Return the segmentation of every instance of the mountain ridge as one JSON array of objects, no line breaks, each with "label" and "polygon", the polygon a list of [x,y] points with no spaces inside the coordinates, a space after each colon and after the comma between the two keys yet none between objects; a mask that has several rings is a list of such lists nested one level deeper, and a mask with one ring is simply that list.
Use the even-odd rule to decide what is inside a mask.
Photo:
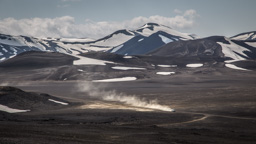
[{"label": "mountain ridge", "polygon": [[[45,51],[62,53],[80,58],[79,54],[90,52],[90,51],[95,52],[101,51],[102,52],[109,52],[122,55],[145,55],[152,54],[160,49],[166,48],[168,46],[172,47],[170,51],[161,54],[165,56],[172,51],[171,56],[185,55],[190,56],[196,56],[201,55],[207,56],[218,55],[218,57],[233,61],[242,60],[251,60],[256,59],[256,40],[252,39],[254,38],[255,31],[243,33],[237,35],[230,38],[222,36],[214,36],[203,38],[198,38],[192,34],[181,33],[167,26],[155,23],[147,23],[142,26],[134,30],[122,29],[114,32],[104,37],[97,40],[83,39],[51,38],[39,38],[24,36],[14,36],[6,34],[0,34],[0,62],[10,58],[14,57],[18,54],[28,51]],[[216,52],[212,47],[223,50],[220,52]],[[179,45],[184,45],[185,47],[177,46]],[[241,37],[246,39],[237,39]],[[243,37],[245,36],[250,36],[247,38]]]}]

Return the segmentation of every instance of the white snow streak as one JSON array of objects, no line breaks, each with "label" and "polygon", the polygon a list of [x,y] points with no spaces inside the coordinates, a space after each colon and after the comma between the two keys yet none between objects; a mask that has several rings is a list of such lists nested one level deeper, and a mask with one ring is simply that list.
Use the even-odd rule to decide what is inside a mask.
[{"label": "white snow streak", "polygon": [[138,79],[135,77],[124,77],[122,78],[116,78],[110,79],[96,80],[91,81],[93,82],[117,82],[128,81],[132,81]]},{"label": "white snow streak", "polygon": [[68,103],[57,101],[52,99],[48,99],[49,101],[63,105],[68,105]]},{"label": "white snow streak", "polygon": [[106,63],[112,63],[114,62],[100,60],[89,58],[77,55],[75,56],[81,59],[77,60],[75,60],[74,63],[74,65],[106,65]]},{"label": "white snow streak", "polygon": [[171,67],[177,67],[177,65],[158,65],[156,66],[168,68]]},{"label": "white snow streak", "polygon": [[126,67],[118,66],[114,66],[116,67],[112,67],[112,69],[123,70],[147,70],[145,68],[131,67]]},{"label": "white snow streak", "polygon": [[241,68],[236,66],[232,64],[225,64],[225,66],[232,69],[241,70],[250,71],[247,69]]},{"label": "white snow streak", "polygon": [[93,39],[85,38],[61,38],[60,41],[65,42],[86,42],[95,41]]},{"label": "white snow streak", "polygon": [[132,56],[124,56],[123,58],[127,59],[134,58]]},{"label": "white snow streak", "polygon": [[0,61],[2,61],[6,59],[5,57],[4,57],[0,59]]},{"label": "white snow streak", "polygon": [[158,72],[155,74],[162,75],[171,75],[176,73],[174,72]]},{"label": "white snow streak", "polygon": [[1,105],[0,103],[0,111],[4,111],[9,113],[13,113],[26,112],[31,111],[29,110],[24,110],[14,109],[7,106]]},{"label": "white snow streak", "polygon": [[7,53],[8,52],[4,47],[3,50],[4,51]]},{"label": "white snow streak", "polygon": [[113,49],[112,49],[111,53],[113,53],[117,51],[123,47],[123,45],[120,45],[118,46]]},{"label": "white snow streak", "polygon": [[139,39],[138,42],[139,42],[145,39],[143,38]]},{"label": "white snow streak", "polygon": [[199,63],[195,64],[187,64],[186,67],[194,68],[198,67],[202,67],[204,65],[202,64]]}]

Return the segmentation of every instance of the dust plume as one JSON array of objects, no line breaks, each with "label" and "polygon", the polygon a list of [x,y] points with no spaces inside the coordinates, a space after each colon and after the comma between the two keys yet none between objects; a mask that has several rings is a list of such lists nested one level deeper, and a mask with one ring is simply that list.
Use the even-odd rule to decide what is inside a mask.
[{"label": "dust plume", "polygon": [[104,90],[102,85],[100,86],[96,86],[90,83],[81,83],[78,85],[78,89],[82,92],[84,92],[86,93],[91,97],[97,98],[104,101],[115,102],[119,102],[123,104],[131,107],[142,108],[146,109],[164,111],[172,112],[175,110],[168,106],[159,104],[157,99],[153,100],[147,100],[144,98],[139,98],[138,96],[134,95],[127,95],[123,93],[119,93],[115,91],[108,91]]}]

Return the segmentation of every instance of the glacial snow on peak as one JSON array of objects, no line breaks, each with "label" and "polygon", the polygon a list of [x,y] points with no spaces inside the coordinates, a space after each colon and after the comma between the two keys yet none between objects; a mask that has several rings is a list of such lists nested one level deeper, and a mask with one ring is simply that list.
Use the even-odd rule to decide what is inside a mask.
[{"label": "glacial snow on peak", "polygon": [[189,40],[194,39],[193,37],[188,34],[179,32],[169,27],[163,25],[155,24],[147,24],[142,27],[136,30],[135,31],[140,34],[147,37],[159,31],[163,31],[174,36],[177,36],[183,38],[185,40]]}]

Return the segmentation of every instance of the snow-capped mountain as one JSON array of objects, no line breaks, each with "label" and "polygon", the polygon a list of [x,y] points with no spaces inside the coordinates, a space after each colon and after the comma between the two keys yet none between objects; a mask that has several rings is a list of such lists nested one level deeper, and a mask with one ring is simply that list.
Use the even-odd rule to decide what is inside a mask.
[{"label": "snow-capped mountain", "polygon": [[162,31],[158,31],[147,37],[142,35],[139,35],[122,44],[118,46],[113,48],[114,49],[109,50],[109,52],[124,55],[140,55],[145,54],[162,46],[168,43],[177,41],[185,39],[183,38],[185,37],[175,36],[177,35],[172,35],[168,33]]},{"label": "snow-capped mountain", "polygon": [[167,26],[162,25],[154,23],[148,23],[136,30],[134,31],[142,35],[147,37],[159,31],[162,31],[167,33],[176,37],[180,37],[183,40],[187,40],[194,39],[194,35],[192,33],[191,35],[189,34],[179,32]]},{"label": "snow-capped mountain", "polygon": [[90,45],[90,46],[105,47],[112,48],[116,46],[118,46],[137,36],[142,36],[147,37],[151,35],[160,31],[162,31],[168,34],[173,35],[173,37],[177,37],[181,39],[181,40],[185,40],[194,39],[194,35],[184,34],[186,33],[181,33],[169,27],[162,25],[161,25],[154,23],[148,23],[143,26],[137,29],[133,30],[126,30],[128,29],[119,30],[103,38],[93,41],[86,43]]},{"label": "snow-capped mountain", "polygon": [[170,42],[172,42],[182,40],[190,40],[195,39],[196,36],[183,33],[181,33],[169,27],[162,25],[161,25],[154,23],[148,23],[133,32],[138,34],[137,35],[131,39],[124,43],[117,46],[110,50],[109,51],[109,52],[118,54],[127,55],[138,55],[145,54],[162,46]]},{"label": "snow-capped mountain", "polygon": [[231,39],[236,40],[256,40],[256,31],[251,31],[253,32],[248,32],[239,34],[232,37],[231,38]]}]

